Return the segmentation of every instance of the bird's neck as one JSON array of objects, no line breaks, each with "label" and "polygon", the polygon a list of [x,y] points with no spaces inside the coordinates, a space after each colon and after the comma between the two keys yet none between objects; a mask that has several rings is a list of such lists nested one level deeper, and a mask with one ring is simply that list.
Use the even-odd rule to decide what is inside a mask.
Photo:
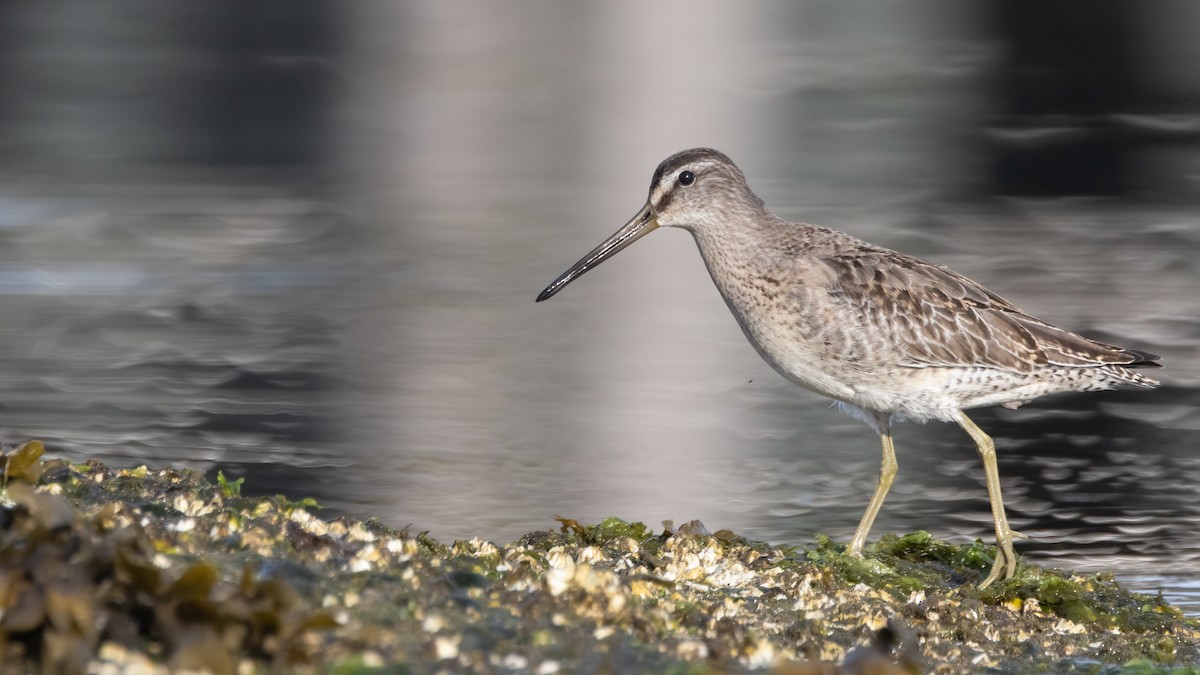
[{"label": "bird's neck", "polygon": [[746,217],[726,220],[720,223],[691,229],[702,257],[715,283],[727,299],[738,290],[736,286],[749,283],[775,262],[776,258],[782,253],[775,244],[782,238],[786,239],[787,230],[800,226],[788,223],[768,212],[764,211]]},{"label": "bird's neck", "polygon": [[779,244],[794,237],[786,238],[787,230],[798,227],[765,212],[755,217],[728,221],[716,227],[700,227],[691,230],[703,259],[713,281],[725,301],[744,328],[748,327],[750,307],[763,302],[763,290],[770,292],[774,289],[764,287],[770,270],[778,265],[779,257],[788,253],[780,250]]}]

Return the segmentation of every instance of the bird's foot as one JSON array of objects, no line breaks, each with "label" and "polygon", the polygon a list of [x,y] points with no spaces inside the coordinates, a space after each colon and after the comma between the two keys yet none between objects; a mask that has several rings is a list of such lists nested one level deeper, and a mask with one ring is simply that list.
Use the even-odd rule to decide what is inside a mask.
[{"label": "bird's foot", "polygon": [[1005,580],[1012,578],[1015,573],[1017,558],[1012,545],[1013,538],[1028,538],[1024,535],[1008,529],[1005,536],[998,537],[998,546],[994,564],[988,576],[979,584],[978,588],[983,589],[1000,579],[1002,574]]}]

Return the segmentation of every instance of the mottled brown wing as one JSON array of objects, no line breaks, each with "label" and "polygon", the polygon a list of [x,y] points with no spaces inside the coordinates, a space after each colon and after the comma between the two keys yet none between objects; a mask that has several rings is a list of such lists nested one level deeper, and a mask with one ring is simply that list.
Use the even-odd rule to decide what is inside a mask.
[{"label": "mottled brown wing", "polygon": [[1099,343],[1051,325],[1026,314],[977,283],[945,267],[883,249],[871,248],[840,252],[823,258],[837,280],[829,292],[858,310],[867,328],[892,341],[902,365],[913,367],[961,366],[974,365],[1028,373],[1040,366],[1091,367],[1108,364],[1131,364],[1140,360],[1139,355],[1114,346]]}]

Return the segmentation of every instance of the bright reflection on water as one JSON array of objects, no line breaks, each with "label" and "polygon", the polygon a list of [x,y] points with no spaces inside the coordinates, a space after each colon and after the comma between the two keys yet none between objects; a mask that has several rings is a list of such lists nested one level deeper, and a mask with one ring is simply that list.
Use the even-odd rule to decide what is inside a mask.
[{"label": "bright reflection on water", "polygon": [[[31,149],[7,162],[0,185],[0,407],[6,444],[40,437],[54,455],[124,464],[185,465],[249,475],[249,490],[315,497],[335,512],[371,515],[446,539],[478,536],[501,541],[554,525],[551,516],[703,522],[781,544],[807,544],[817,532],[848,540],[875,484],[879,441],[866,428],[774,374],[750,349],[713,288],[688,236],[674,231],[653,234],[545,304],[532,303],[542,286],[636,212],[656,163],[673,151],[703,143],[729,152],[770,207],[786,217],[842,228],[868,240],[949,264],[1043,318],[1090,335],[1164,355],[1160,390],[1057,397],[1017,410],[980,410],[973,418],[996,439],[1010,520],[1030,538],[1017,547],[1033,561],[1083,571],[1105,571],[1200,614],[1200,456],[1196,455],[1200,402],[1200,303],[1194,197],[1197,152],[1168,143],[1139,147],[1131,197],[1028,199],[998,197],[988,187],[996,148],[1039,142],[995,123],[1003,114],[986,89],[1004,54],[980,21],[952,2],[912,12],[782,6],[751,16],[733,6],[609,4],[589,9],[404,4],[349,19],[350,47],[320,71],[338,79],[329,154],[317,170],[251,171],[192,165],[165,172],[121,156],[125,146],[102,135],[112,118],[32,117],[3,126],[15,138],[59,138],[72,124],[95,124],[94,157],[65,144],[58,165]],[[988,540],[991,522],[981,468],[969,438],[954,426],[898,427],[899,476],[872,534],[923,529],[955,541]],[[1173,122],[1148,115],[1110,120],[1131,134]]]}]

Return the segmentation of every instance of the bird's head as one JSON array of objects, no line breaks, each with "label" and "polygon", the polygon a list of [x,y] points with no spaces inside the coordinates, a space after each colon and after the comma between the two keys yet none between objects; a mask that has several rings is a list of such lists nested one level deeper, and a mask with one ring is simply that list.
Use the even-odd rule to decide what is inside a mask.
[{"label": "bird's head", "polygon": [[659,164],[653,175],[647,202],[629,222],[567,270],[537,296],[537,302],[550,298],[572,281],[603,262],[658,227],[678,227],[693,231],[727,222],[741,212],[751,213],[762,210],[764,204],[749,188],[741,170],[724,154],[709,148],[695,148],[674,154]]}]

